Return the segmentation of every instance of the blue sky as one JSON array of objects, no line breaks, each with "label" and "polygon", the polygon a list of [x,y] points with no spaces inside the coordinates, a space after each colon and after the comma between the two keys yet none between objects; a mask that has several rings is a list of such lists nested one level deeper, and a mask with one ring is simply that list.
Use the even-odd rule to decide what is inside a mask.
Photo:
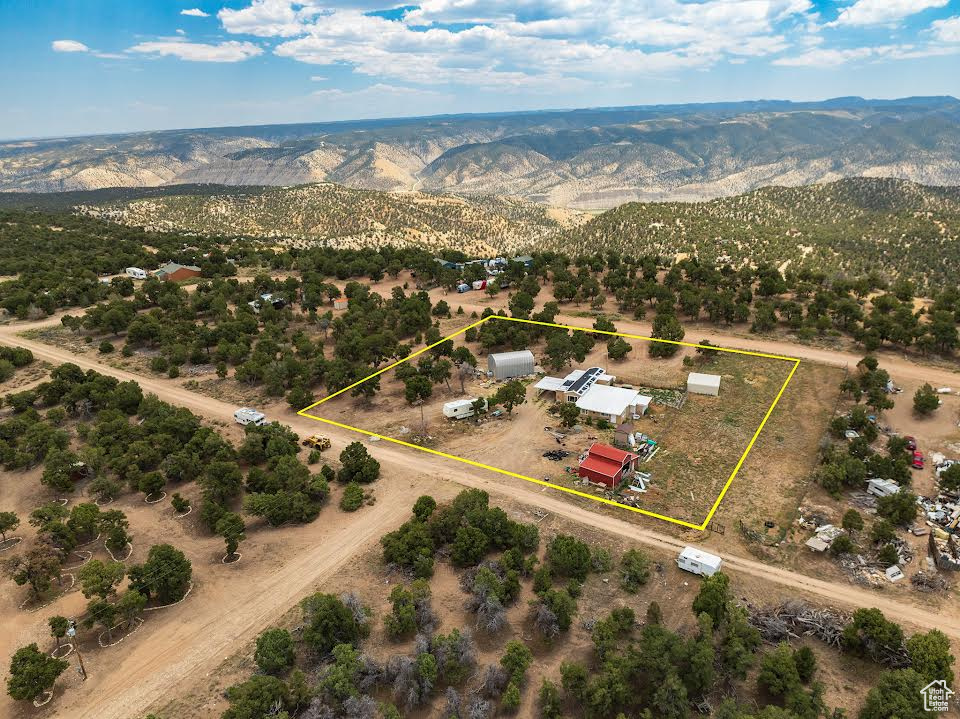
[{"label": "blue sky", "polygon": [[844,95],[885,98],[913,95],[960,95],[960,0],[437,0],[424,0],[418,5],[367,0],[91,1],[0,0],[0,77],[5,107],[0,116],[0,138],[38,137],[173,128],[295,122],[467,112],[754,99],[812,100]]}]

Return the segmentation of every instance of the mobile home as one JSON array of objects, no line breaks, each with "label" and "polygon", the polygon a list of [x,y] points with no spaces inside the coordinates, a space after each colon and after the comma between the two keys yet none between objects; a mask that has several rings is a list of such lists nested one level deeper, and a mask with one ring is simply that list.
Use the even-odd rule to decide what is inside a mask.
[{"label": "mobile home", "polygon": [[128,267],[125,271],[128,276],[135,279],[143,280],[147,278],[147,274],[145,270],[137,267]]},{"label": "mobile home", "polygon": [[711,576],[720,570],[722,565],[722,559],[717,556],[692,547],[686,546],[677,558],[677,566],[681,569],[698,575],[707,577]]}]

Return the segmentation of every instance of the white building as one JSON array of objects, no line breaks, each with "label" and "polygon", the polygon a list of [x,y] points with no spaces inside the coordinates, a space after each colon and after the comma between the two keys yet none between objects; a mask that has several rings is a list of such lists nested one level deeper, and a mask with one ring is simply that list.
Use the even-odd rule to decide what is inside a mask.
[{"label": "white building", "polygon": [[141,268],[135,267],[128,267],[125,271],[128,276],[134,279],[138,279],[143,280],[147,278],[147,272]]},{"label": "white building", "polygon": [[646,412],[652,399],[632,389],[610,386],[616,377],[608,374],[601,367],[592,367],[585,370],[574,370],[564,378],[544,377],[535,386],[541,393],[548,392],[553,394],[554,401],[575,403],[585,415],[619,424]]},{"label": "white building", "polygon": [[700,394],[704,395],[715,396],[719,396],[721,377],[718,375],[707,374],[693,372],[688,375],[687,388],[688,393]]}]

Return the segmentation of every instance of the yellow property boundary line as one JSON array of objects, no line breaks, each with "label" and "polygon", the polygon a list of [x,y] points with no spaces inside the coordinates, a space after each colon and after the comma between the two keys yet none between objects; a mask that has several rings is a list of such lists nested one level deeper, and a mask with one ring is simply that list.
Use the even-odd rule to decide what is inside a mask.
[{"label": "yellow property boundary line", "polygon": [[[801,361],[797,358],[780,355],[656,338],[619,332],[597,330],[588,328],[504,316],[493,314],[479,320],[442,339],[427,346],[319,400],[297,412],[301,416],[399,445],[512,477],[612,506],[620,508],[699,531],[705,530],[718,509],[720,504],[794,375]],[[425,447],[311,414],[310,410],[440,345],[492,319],[535,325],[657,342],[792,362],[793,366],[761,422],[702,523],[698,524],[649,511],[552,483],[437,450]]]}]

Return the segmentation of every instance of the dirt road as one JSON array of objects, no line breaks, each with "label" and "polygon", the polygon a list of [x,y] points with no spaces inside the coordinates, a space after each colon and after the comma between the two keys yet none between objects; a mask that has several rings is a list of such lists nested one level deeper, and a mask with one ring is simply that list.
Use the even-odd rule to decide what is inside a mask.
[{"label": "dirt road", "polygon": [[[691,326],[685,323],[686,335],[685,341],[696,342],[705,339],[720,346],[794,357],[828,365],[853,367],[863,358],[863,353],[855,353],[816,347],[792,342],[754,337],[746,337],[735,333],[725,332],[712,327]],[[890,350],[881,350],[877,354],[882,366],[897,382],[902,377],[931,383],[937,386],[950,386],[957,387],[960,383],[960,371],[919,365]],[[652,328],[650,323],[625,319],[616,321],[618,331],[650,337]],[[480,303],[460,299],[466,295],[460,295],[455,298],[445,297],[452,306],[462,306],[465,312],[481,313],[486,309],[501,309],[492,304]],[[562,311],[554,322],[589,328],[593,320]],[[435,299],[444,297],[442,291]]]},{"label": "dirt road", "polygon": [[[306,550],[290,557],[272,573],[226,584],[213,596],[199,595],[187,611],[180,611],[161,636],[149,629],[127,649],[120,670],[102,674],[59,700],[58,716],[105,719],[122,719],[139,713],[185,679],[211,670],[350,558],[364,546],[404,520],[415,497],[434,488],[437,479],[482,489],[636,542],[672,556],[684,545],[683,540],[578,506],[545,489],[537,490],[519,481],[467,469],[453,462],[383,442],[366,444],[384,467],[384,477],[377,486],[378,504],[355,515],[335,514],[336,527],[323,527],[323,536]],[[726,570],[773,582],[826,603],[854,608],[872,605],[881,609],[890,619],[920,628],[936,627],[960,640],[960,617],[897,601],[855,586],[830,583],[743,557],[722,553]],[[140,384],[143,390],[213,420],[232,422],[234,406],[184,388],[179,382],[142,376],[105,365],[93,358],[15,336],[22,327],[0,327],[0,343],[28,347],[37,358],[55,364],[66,362]],[[318,431],[318,423],[289,412],[278,418],[302,435]],[[346,430],[320,425],[333,442],[333,455],[358,436]],[[640,326],[621,324],[626,331],[641,331]],[[768,351],[787,351],[772,343]]]}]

